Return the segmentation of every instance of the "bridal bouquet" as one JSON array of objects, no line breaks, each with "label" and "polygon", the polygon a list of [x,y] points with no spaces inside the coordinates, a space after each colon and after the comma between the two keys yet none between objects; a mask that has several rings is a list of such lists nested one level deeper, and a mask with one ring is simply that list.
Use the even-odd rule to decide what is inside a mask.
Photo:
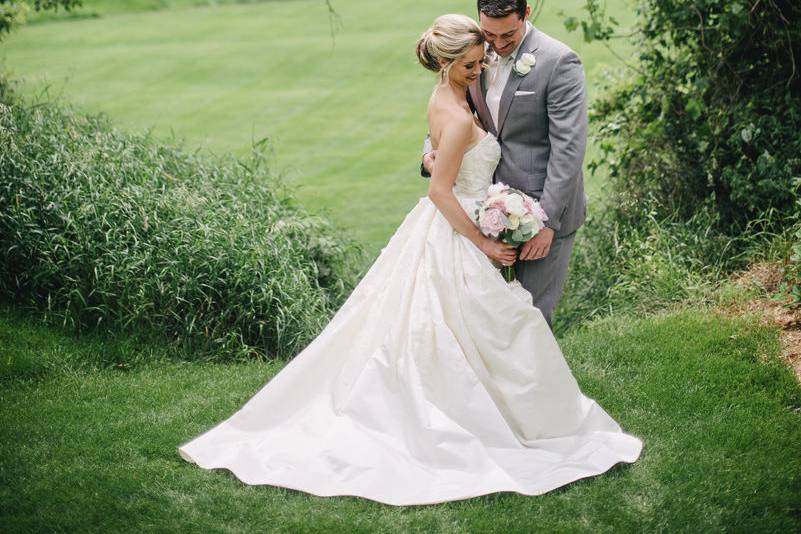
[{"label": "bridal bouquet", "polygon": [[[475,212],[476,218],[481,231],[485,235],[515,246],[521,245],[539,233],[548,217],[537,200],[518,190],[500,182],[491,185],[488,189],[486,200],[476,202],[478,206]],[[503,266],[504,277],[509,283],[514,277],[513,266]]]}]

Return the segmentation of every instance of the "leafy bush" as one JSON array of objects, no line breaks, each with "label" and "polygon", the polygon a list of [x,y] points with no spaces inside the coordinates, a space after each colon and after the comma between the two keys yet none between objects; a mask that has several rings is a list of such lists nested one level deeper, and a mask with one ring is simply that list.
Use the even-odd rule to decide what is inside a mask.
[{"label": "leafy bush", "polygon": [[[602,156],[588,164],[592,171],[604,166],[609,172],[606,197],[579,234],[565,297],[558,313],[557,329],[563,329],[584,319],[613,312],[653,311],[679,301],[705,299],[709,289],[725,278],[730,271],[746,267],[750,259],[764,257],[774,238],[786,239],[788,226],[796,220],[798,188],[793,185],[801,176],[801,14],[801,3],[781,0],[639,0],[639,21],[632,34],[637,41],[638,55],[627,75],[592,105],[591,120]],[[571,16],[564,21],[569,30],[581,28],[587,41],[615,39],[616,20],[606,16],[602,2],[588,0],[585,5],[590,20],[580,22]]]},{"label": "leafy bush", "polygon": [[711,209],[718,213],[718,229],[731,235],[740,234],[748,223],[773,210],[773,220],[782,225],[795,210],[792,181],[801,175],[801,30],[801,3],[778,0],[641,0],[639,8],[637,73],[604,97],[594,108],[593,117],[603,141],[604,157],[592,165],[606,164],[610,170],[615,211],[623,218],[637,220],[639,200],[650,195],[660,199],[660,211],[664,216],[678,211],[687,220],[699,210]]},{"label": "leafy bush", "polygon": [[25,103],[3,90],[4,102],[0,107],[0,294],[17,303],[43,307],[50,317],[75,328],[162,332],[198,355],[242,356],[256,353],[285,356],[294,354],[315,336],[354,286],[355,267],[361,260],[356,247],[322,219],[311,217],[294,205],[279,181],[267,172],[262,152],[257,147],[251,162],[205,157],[112,129],[104,117],[79,115],[57,103]]},{"label": "leafy bush", "polygon": [[33,10],[38,11],[49,10],[56,11],[60,8],[69,11],[81,5],[81,0],[0,0],[0,39],[6,34],[10,32],[13,27],[19,23],[24,22],[29,13]]}]

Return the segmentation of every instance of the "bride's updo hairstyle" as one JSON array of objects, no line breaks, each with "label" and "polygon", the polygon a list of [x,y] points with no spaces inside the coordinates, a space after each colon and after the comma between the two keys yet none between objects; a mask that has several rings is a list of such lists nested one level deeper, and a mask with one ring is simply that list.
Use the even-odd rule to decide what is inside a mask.
[{"label": "bride's updo hairstyle", "polygon": [[447,14],[437,18],[432,26],[424,32],[418,41],[416,50],[419,62],[426,68],[440,74],[441,82],[445,83],[448,79],[450,69],[454,61],[462,57],[474,46],[484,44],[485,38],[478,24],[468,16],[457,14]]}]

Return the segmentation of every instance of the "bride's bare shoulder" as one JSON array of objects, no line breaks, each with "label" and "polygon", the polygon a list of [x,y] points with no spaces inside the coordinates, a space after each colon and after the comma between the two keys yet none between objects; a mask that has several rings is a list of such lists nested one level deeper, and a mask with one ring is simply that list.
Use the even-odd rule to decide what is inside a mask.
[{"label": "bride's bare shoulder", "polygon": [[435,94],[430,98],[428,109],[429,116],[434,116],[446,120],[460,121],[461,122],[465,121],[470,122],[473,116],[451,98],[444,97],[440,97]]},{"label": "bride's bare shoulder", "polygon": [[441,139],[443,133],[447,132],[450,138],[471,137],[474,122],[473,117],[458,105],[443,99],[432,98],[428,111],[429,125],[432,137],[438,141]]}]

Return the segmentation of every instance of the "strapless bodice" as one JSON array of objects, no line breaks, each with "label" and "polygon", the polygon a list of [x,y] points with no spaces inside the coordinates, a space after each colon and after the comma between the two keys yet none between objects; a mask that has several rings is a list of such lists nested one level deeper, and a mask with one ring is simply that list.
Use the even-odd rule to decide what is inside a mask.
[{"label": "strapless bodice", "polygon": [[483,198],[486,194],[487,188],[492,182],[492,177],[501,155],[500,145],[492,134],[487,133],[479,142],[465,152],[453,190],[456,195],[463,198]]}]

